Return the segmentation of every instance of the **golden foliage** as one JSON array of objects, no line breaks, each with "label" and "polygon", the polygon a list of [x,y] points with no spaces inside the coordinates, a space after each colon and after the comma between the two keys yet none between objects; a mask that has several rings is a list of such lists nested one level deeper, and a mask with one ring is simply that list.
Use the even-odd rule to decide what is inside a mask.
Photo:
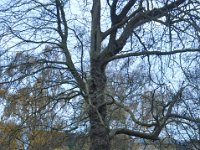
[{"label": "golden foliage", "polygon": [[5,95],[7,92],[5,90],[1,89],[0,90],[0,97],[6,96]]},{"label": "golden foliage", "polygon": [[19,131],[19,126],[18,126],[13,123],[4,123],[0,122],[0,142],[1,150],[15,149],[19,149],[20,145],[16,142],[18,142],[18,140],[16,140],[21,138],[20,129]]},{"label": "golden foliage", "polygon": [[30,150],[36,150],[40,148],[41,149],[48,149],[53,148],[55,149],[62,148],[62,145],[64,145],[68,138],[66,134],[64,133],[63,133],[56,131],[46,131],[40,130],[36,130],[31,133],[30,133],[29,137],[30,145],[31,145]]}]

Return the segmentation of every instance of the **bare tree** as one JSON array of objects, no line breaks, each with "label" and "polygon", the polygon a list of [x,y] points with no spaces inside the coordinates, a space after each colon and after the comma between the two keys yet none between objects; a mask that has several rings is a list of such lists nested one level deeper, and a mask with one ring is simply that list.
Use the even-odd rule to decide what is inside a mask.
[{"label": "bare tree", "polygon": [[[42,88],[48,91],[54,87],[59,86],[64,89],[54,94],[62,96],[51,99],[51,104],[55,101],[66,99],[65,102],[74,101],[70,104],[81,104],[85,111],[81,112],[83,109],[76,107],[77,111],[83,114],[87,113],[90,126],[90,150],[110,150],[110,141],[116,134],[126,134],[132,136],[154,140],[158,139],[161,132],[169,123],[175,122],[180,119],[192,122],[199,122],[199,116],[192,117],[188,112],[180,115],[179,110],[175,111],[176,106],[183,98],[183,93],[187,86],[180,78],[182,77],[180,63],[185,60],[180,56],[187,56],[194,55],[198,57],[199,47],[199,14],[200,4],[198,0],[143,0],[139,1],[135,0],[128,1],[118,0],[97,0],[89,1],[51,0],[46,1],[36,0],[18,0],[16,1],[6,0],[0,3],[0,25],[2,29],[0,32],[2,52],[1,53],[1,86],[13,93],[26,85],[39,79],[46,82],[39,82],[43,84]],[[114,128],[109,124],[111,123],[107,112],[110,108],[119,108],[129,114],[131,120],[129,126],[122,125]],[[150,101],[148,105],[151,108],[146,111],[152,114],[144,119],[141,105],[142,100],[141,95],[145,96],[146,89],[148,91],[146,95]],[[134,78],[134,70],[141,72],[144,68],[146,81],[142,82],[140,73]],[[121,95],[116,95],[109,91],[109,84],[118,89]],[[111,82],[109,82],[110,76],[109,71],[113,77],[121,74],[123,78],[118,82],[116,78]],[[77,122],[77,127],[86,115],[81,115]],[[163,94],[168,96],[168,91],[171,93],[164,102]],[[164,91],[172,85],[172,90]],[[48,52],[48,56],[40,57]],[[136,66],[140,61],[141,67]],[[40,76],[41,72],[47,75]],[[129,88],[122,92],[123,88]],[[181,77],[177,77],[178,72]],[[160,95],[157,93],[159,88]]]}]

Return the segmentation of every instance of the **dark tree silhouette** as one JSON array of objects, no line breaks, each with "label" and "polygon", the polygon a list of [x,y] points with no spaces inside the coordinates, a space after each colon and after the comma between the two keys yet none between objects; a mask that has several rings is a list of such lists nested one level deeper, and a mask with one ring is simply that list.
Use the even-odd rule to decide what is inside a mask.
[{"label": "dark tree silhouette", "polygon": [[[194,124],[200,122],[198,115],[193,115],[198,111],[199,103],[194,101],[185,91],[193,92],[189,83],[184,81],[186,76],[184,67],[191,62],[193,57],[199,57],[200,21],[200,4],[198,0],[132,0],[128,1],[120,0],[89,0],[85,1],[51,0],[44,1],[40,0],[5,0],[0,2],[1,72],[1,89],[13,95],[23,88],[30,90],[28,97],[34,102],[43,97],[42,102],[33,107],[34,103],[26,102],[28,108],[27,113],[43,115],[39,117],[42,121],[37,122],[36,126],[48,125],[51,129],[55,128],[70,131],[79,127],[79,131],[87,128],[89,123],[90,150],[109,150],[111,138],[119,134],[125,134],[146,139],[157,140],[160,134],[169,128],[173,130],[173,123],[189,124],[192,132],[197,131]],[[61,121],[60,125],[55,124],[54,115],[63,116],[56,111],[61,110],[65,115],[57,120]],[[45,122],[43,117],[49,117],[49,112],[53,112],[50,117],[53,123]],[[18,121],[25,126],[28,119],[22,117]],[[24,109],[17,101],[17,96],[15,108]],[[24,111],[16,111],[15,115],[22,115]],[[190,106],[196,108],[192,114]],[[121,118],[116,117],[117,113],[121,114]],[[4,94],[1,99],[7,99]]]}]

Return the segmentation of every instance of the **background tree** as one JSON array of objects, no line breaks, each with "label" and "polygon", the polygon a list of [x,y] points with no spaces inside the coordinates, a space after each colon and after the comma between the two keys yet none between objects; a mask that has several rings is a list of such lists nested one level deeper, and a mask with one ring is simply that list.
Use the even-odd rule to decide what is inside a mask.
[{"label": "background tree", "polygon": [[9,123],[3,124],[5,123],[0,122],[0,140],[1,148],[2,150],[11,149],[22,149],[23,147],[23,142],[20,141],[21,137],[22,136],[20,131],[20,127],[18,126],[14,123]]},{"label": "background tree", "polygon": [[[190,108],[185,106],[199,107],[199,102],[195,104],[191,97],[187,100],[187,89],[190,89],[188,83],[184,82],[184,74],[182,66],[194,57],[198,57],[199,47],[199,9],[200,5],[198,0],[168,0],[164,1],[152,0],[133,1],[111,0],[76,1],[62,0],[46,1],[34,0],[28,1],[20,0],[16,1],[6,0],[0,3],[1,7],[0,11],[1,41],[1,88],[15,94],[21,89],[29,87],[36,87],[35,94],[42,96],[42,101],[47,102],[48,102],[40,113],[50,113],[57,110],[55,106],[61,111],[65,120],[65,130],[75,129],[79,126],[79,130],[87,131],[89,123],[90,149],[110,150],[110,141],[115,135],[120,134],[155,140],[162,136],[164,129],[173,128],[173,122],[189,124],[190,132],[196,132],[195,127],[191,128],[192,123],[199,123],[199,116],[189,113]],[[125,112],[129,115],[120,124],[112,125],[113,121],[109,119],[108,114],[109,109],[117,109]],[[38,101],[34,94],[34,90],[31,88],[30,97],[34,95],[33,103]],[[38,107],[44,106],[41,101],[34,109],[38,111]],[[122,79],[113,78],[121,75]],[[139,72],[135,77],[135,70]],[[141,80],[143,76],[146,80]],[[150,116],[146,115],[149,111]],[[33,109],[29,108],[27,112]],[[140,68],[137,64],[141,64]],[[188,105],[190,101],[192,104]],[[184,113],[181,112],[185,109]],[[68,121],[70,125],[66,123]]]}]

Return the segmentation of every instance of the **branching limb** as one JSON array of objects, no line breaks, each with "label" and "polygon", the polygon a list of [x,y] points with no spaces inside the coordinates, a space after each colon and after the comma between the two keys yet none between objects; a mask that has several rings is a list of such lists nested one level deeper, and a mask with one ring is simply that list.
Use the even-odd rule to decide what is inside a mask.
[{"label": "branching limb", "polygon": [[131,130],[123,128],[119,128],[117,129],[111,130],[110,134],[110,138],[112,138],[116,135],[120,134],[124,134],[137,137],[148,139],[155,140],[159,140],[158,135],[153,132],[154,133],[147,133],[136,131]]},{"label": "branching limb", "polygon": [[[87,94],[86,86],[82,78],[76,69],[71,57],[71,55],[67,46],[68,30],[67,22],[66,19],[63,6],[62,5],[60,1],[61,0],[56,0],[57,17],[57,24],[58,32],[61,38],[61,43],[60,47],[63,51],[65,55],[66,59],[66,65],[68,66],[69,70],[74,77],[77,82],[79,87],[83,93],[83,94]],[[64,26],[64,30],[62,30],[62,26]]]},{"label": "branching limb", "polygon": [[161,56],[172,55],[181,53],[194,52],[200,52],[200,49],[194,49],[190,48],[192,49],[183,49],[171,51],[167,51],[163,52],[161,51],[149,51],[137,52],[122,54],[116,55],[107,59],[106,62],[107,63],[114,60],[119,59],[125,58],[127,57],[142,56],[149,56],[154,55]]},{"label": "branching limb", "polygon": [[[105,48],[102,52],[102,58],[106,58],[109,59],[109,58],[114,56],[120,52],[123,48],[125,45],[127,40],[131,35],[133,30],[139,26],[156,19],[160,18],[164,16],[169,12],[176,8],[185,2],[185,0],[178,0],[176,1],[171,3],[160,8],[155,8],[149,11],[140,12],[128,20],[128,22],[124,22],[123,26],[124,26],[123,32],[121,34],[117,40],[116,38],[114,42],[112,39],[112,48],[108,43],[108,47]],[[126,27],[125,25],[126,23]]]}]

